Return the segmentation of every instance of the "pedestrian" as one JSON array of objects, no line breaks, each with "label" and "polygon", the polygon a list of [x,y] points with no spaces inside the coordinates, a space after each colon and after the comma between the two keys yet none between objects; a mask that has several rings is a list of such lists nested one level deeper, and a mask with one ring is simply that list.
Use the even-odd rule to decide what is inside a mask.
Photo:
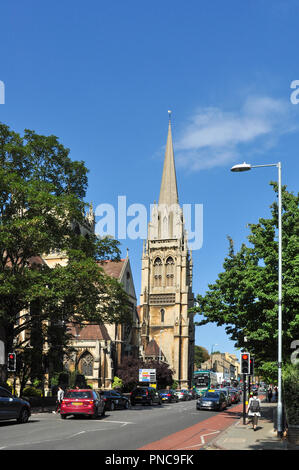
[{"label": "pedestrian", "polygon": [[61,403],[64,397],[64,391],[60,385],[58,388],[57,396],[56,407],[56,408],[55,412],[58,413],[60,412]]},{"label": "pedestrian", "polygon": [[272,396],[273,394],[271,386],[268,388],[268,400],[270,404],[272,400]]},{"label": "pedestrian", "polygon": [[247,412],[248,416],[252,417],[252,423],[254,431],[256,431],[257,426],[258,422],[258,417],[262,416],[261,415],[260,411],[261,407],[261,403],[258,397],[258,393],[256,390],[253,395],[249,400]]},{"label": "pedestrian", "polygon": [[274,391],[273,398],[274,402],[277,402],[278,400],[278,387],[276,386],[274,387]]}]

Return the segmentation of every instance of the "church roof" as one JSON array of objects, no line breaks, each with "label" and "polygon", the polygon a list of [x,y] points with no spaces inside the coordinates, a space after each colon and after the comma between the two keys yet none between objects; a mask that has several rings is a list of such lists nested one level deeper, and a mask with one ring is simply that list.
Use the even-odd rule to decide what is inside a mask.
[{"label": "church roof", "polygon": [[119,279],[120,279],[124,265],[126,261],[126,259],[122,259],[119,261],[113,261],[109,260],[99,261],[98,263],[103,269],[106,274],[114,278]]},{"label": "church roof", "polygon": [[99,324],[75,325],[73,324],[69,326],[68,331],[75,339],[80,340],[103,340],[107,341],[111,339],[106,328],[104,324]]},{"label": "church roof", "polygon": [[171,121],[169,117],[168,135],[167,139],[165,155],[161,186],[160,189],[159,205],[164,204],[170,206],[174,204],[178,204],[178,194],[176,176],[174,157],[173,147],[171,125]]},{"label": "church roof", "polygon": [[145,356],[159,356],[160,354],[160,349],[155,339],[152,339],[148,344],[145,349]]}]

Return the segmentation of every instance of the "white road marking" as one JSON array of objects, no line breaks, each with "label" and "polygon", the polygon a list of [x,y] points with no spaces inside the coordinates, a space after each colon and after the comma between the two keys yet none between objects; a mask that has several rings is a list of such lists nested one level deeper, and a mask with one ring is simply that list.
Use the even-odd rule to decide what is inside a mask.
[{"label": "white road marking", "polygon": [[191,446],[188,446],[184,448],[178,449],[179,450],[183,450],[190,449],[192,448],[201,446],[205,444],[205,440],[204,437],[214,434],[220,433],[222,431],[215,431],[199,436],[201,440],[201,442],[202,443]]}]

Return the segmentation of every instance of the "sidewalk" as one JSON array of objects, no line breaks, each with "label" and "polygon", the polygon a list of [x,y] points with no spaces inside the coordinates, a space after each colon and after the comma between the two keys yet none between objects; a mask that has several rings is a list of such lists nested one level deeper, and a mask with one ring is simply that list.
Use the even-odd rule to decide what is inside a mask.
[{"label": "sidewalk", "polygon": [[205,446],[202,450],[287,450],[299,450],[299,446],[294,445],[288,442],[286,438],[281,439],[277,437],[277,433],[274,427],[274,420],[273,418],[277,407],[277,403],[273,403],[261,402],[261,416],[258,423],[257,430],[253,431],[251,422],[243,426],[243,417],[234,424],[221,433],[218,437]]}]

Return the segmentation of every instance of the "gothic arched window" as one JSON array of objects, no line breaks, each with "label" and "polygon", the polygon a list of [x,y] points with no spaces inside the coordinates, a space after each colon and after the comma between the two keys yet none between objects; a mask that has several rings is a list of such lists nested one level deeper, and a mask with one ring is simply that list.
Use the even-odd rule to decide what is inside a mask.
[{"label": "gothic arched window", "polygon": [[162,283],[162,262],[160,258],[158,258],[160,257],[156,258],[153,264],[154,283],[154,287],[161,287]]},{"label": "gothic arched window", "polygon": [[94,361],[93,357],[89,352],[85,352],[80,359],[79,364],[79,369],[82,374],[86,376],[92,376],[93,374],[93,365]]},{"label": "gothic arched window", "polygon": [[172,257],[168,257],[166,261],[166,286],[173,286],[174,284],[174,262]]},{"label": "gothic arched window", "polygon": [[161,323],[164,323],[165,314],[165,310],[163,309],[160,310],[161,316]]}]

